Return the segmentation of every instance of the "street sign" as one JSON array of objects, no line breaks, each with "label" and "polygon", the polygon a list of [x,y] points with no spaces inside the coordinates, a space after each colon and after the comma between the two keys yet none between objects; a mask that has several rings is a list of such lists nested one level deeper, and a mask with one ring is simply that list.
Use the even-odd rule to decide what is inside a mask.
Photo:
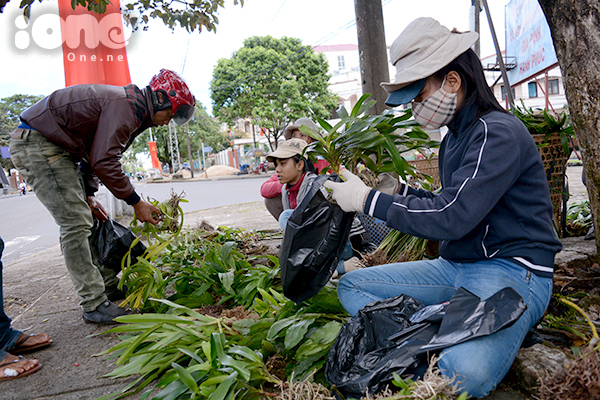
[{"label": "street sign", "polygon": [[512,0],[505,7],[506,42],[506,57],[515,57],[517,67],[506,72],[511,86],[521,83],[538,75],[557,63],[557,59],[548,24],[537,0]]}]

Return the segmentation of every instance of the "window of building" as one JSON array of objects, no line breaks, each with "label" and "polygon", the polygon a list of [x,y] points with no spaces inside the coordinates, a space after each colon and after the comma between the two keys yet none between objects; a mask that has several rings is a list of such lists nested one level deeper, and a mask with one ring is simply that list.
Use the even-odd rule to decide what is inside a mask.
[{"label": "window of building", "polygon": [[[503,100],[507,99],[506,98],[505,86],[503,84],[501,87],[501,99]],[[513,88],[512,87],[511,92],[514,100],[515,96],[516,98],[515,93],[515,89]]]},{"label": "window of building", "polygon": [[550,79],[548,82],[548,91],[550,95],[555,94],[559,94],[559,80],[557,79]]},{"label": "window of building", "polygon": [[529,98],[534,98],[538,97],[537,87],[537,83],[535,82],[529,82],[528,85]]},{"label": "window of building", "polygon": [[337,60],[338,58],[338,70],[344,70],[345,68],[345,60],[343,55],[338,55]]}]

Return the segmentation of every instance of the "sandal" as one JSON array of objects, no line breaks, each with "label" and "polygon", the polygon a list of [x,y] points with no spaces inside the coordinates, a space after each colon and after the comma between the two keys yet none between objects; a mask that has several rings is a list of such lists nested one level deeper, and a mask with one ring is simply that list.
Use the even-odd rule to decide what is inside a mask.
[{"label": "sandal", "polygon": [[41,343],[37,343],[32,345],[26,345],[25,343],[30,337],[34,337],[40,335],[32,335],[22,334],[16,343],[14,348],[9,352],[16,355],[32,351],[38,349],[46,347],[52,344],[53,340],[49,339],[49,337],[47,341]]},{"label": "sandal", "polygon": [[[34,373],[38,371],[42,368],[42,364],[38,363],[36,366],[29,370],[24,371],[19,373],[15,370],[11,368],[4,368],[13,364],[24,361],[32,361],[19,356],[17,360],[15,360],[0,364],[0,368],[5,376],[0,377],[0,381],[12,380],[24,377]],[[11,375],[13,376],[7,376],[7,374]]]}]

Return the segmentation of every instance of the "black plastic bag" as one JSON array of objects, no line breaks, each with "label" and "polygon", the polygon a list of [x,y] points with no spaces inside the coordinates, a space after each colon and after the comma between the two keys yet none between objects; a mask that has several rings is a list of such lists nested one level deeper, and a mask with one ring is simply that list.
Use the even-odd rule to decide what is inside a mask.
[{"label": "black plastic bag", "polygon": [[[106,222],[98,221],[97,236],[96,240],[97,244],[99,262],[107,268],[111,269],[117,273],[121,272],[121,263],[123,258],[127,253],[136,237],[132,231],[109,218]],[[131,257],[134,261],[138,256],[142,256],[146,250],[145,244],[139,241],[131,250]]]},{"label": "black plastic bag", "polygon": [[328,201],[320,190],[324,182],[329,179],[330,175],[319,175],[313,182],[311,187],[305,197],[293,212],[287,223],[279,255],[283,290],[285,296],[297,303],[301,302],[317,294],[328,282],[337,266],[349,236],[350,230],[355,213],[346,213],[339,206]]},{"label": "black plastic bag", "polygon": [[445,309],[439,330],[435,337],[426,345],[420,349],[419,353],[441,349],[475,338],[488,335],[510,326],[518,320],[527,307],[518,293],[513,289],[508,287],[499,291],[484,301],[482,301],[476,296],[464,288],[459,288]]},{"label": "black plastic bag", "polygon": [[446,303],[424,307],[419,301],[409,296],[402,295],[381,301],[372,302],[359,311],[357,315],[345,323],[329,353],[326,364],[326,376],[328,381],[347,397],[362,398],[368,390],[370,396],[378,392],[391,382],[394,373],[406,377],[423,368],[427,362],[424,354],[428,351],[434,351],[460,343],[473,338],[490,334],[512,325],[527,308],[521,297],[511,288],[502,289],[484,302],[464,288],[459,288],[450,301]]},{"label": "black plastic bag", "polygon": [[400,374],[407,368],[415,363],[416,350],[428,342],[419,342],[417,349],[407,346],[402,347],[388,339],[395,334],[410,329],[413,325],[410,321],[410,317],[417,311],[424,307],[421,302],[409,296],[402,295],[381,301],[373,302],[363,308],[351,319],[343,325],[334,344],[328,354],[326,365],[326,376],[329,383],[336,386],[341,393],[348,397],[362,398],[368,388],[370,396],[377,392],[392,379],[392,372]]}]

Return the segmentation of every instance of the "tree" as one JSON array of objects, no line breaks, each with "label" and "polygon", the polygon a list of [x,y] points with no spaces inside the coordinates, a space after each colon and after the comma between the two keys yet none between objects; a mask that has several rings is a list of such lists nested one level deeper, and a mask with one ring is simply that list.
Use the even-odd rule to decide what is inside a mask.
[{"label": "tree", "polygon": [[[19,117],[22,111],[23,111],[44,97],[40,95],[36,96],[32,95],[15,94],[15,95],[5,98],[0,99],[0,147],[8,146],[12,130],[17,127],[20,122]],[[12,165],[9,159],[4,159],[0,158],[0,164],[2,168],[6,168]]]},{"label": "tree", "polygon": [[[225,133],[220,131],[220,126],[218,122],[208,115],[204,106],[199,102],[197,102],[194,116],[188,124],[192,153],[194,156],[201,150],[200,143],[203,142],[205,146],[211,146],[214,152],[218,152],[230,146],[230,142]],[[152,128],[152,136],[157,145],[158,158],[162,165],[168,164],[172,170],[169,142],[168,127],[164,126]],[[129,151],[134,154],[149,154],[148,143],[150,140],[150,131],[146,130],[136,138]],[[185,127],[177,127],[177,137],[179,144],[182,162],[190,161],[187,156],[187,143],[185,131]]]},{"label": "tree", "polygon": [[600,67],[600,8],[597,0],[538,0],[548,23],[563,79],[571,119],[583,158],[584,170],[596,235],[596,245],[600,253],[600,182],[600,142],[598,121],[600,121]]},{"label": "tree", "polygon": [[243,47],[234,53],[230,59],[220,59],[213,71],[213,78],[211,82],[211,96],[214,114],[232,125],[239,118],[252,118],[254,123],[268,129],[267,136],[272,149],[277,147],[277,141],[285,127],[295,119],[313,114],[322,118],[329,118],[337,104],[337,96],[328,89],[328,63],[322,54],[314,52],[310,46],[304,46],[300,39],[284,37],[279,40],[270,36],[256,37],[245,39]]},{"label": "tree", "polygon": [[[196,28],[200,32],[204,26],[208,31],[216,31],[218,20],[217,14],[219,7],[224,7],[224,0],[179,0],[175,1],[169,0],[131,0],[122,6],[128,22],[136,29],[141,26],[146,31],[150,18],[160,18],[165,25],[173,29],[178,25],[184,28],[189,32],[193,32]],[[80,5],[98,14],[104,13],[111,0],[70,0],[73,8]],[[29,19],[31,6],[35,0],[22,0],[19,7],[23,9],[24,15]],[[0,0],[0,14],[4,6],[11,0]],[[234,5],[243,5],[244,0],[233,0]]]}]

